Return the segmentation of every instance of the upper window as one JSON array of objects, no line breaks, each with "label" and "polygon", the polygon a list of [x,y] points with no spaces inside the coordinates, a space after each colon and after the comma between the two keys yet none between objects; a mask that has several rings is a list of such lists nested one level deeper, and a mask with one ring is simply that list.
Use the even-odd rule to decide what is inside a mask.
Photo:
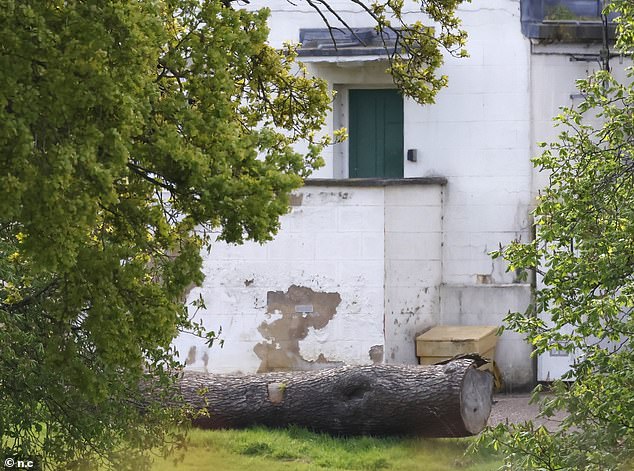
[{"label": "upper window", "polygon": [[402,178],[404,174],[403,133],[403,99],[396,89],[349,89],[349,96],[348,150],[349,160],[349,178]]},{"label": "upper window", "polygon": [[[577,42],[600,41],[604,38],[603,25],[601,19],[603,0],[521,0],[521,18],[523,34],[529,38],[555,40],[567,42]],[[608,33],[610,38],[614,38],[615,25],[611,21],[608,26]]]}]

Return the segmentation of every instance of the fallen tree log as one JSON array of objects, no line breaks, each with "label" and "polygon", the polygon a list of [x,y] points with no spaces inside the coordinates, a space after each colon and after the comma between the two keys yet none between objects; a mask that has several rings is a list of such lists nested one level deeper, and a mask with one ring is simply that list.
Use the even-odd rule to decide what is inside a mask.
[{"label": "fallen tree log", "polygon": [[272,427],[300,426],[316,431],[339,435],[414,435],[432,437],[462,437],[479,433],[485,426],[491,410],[493,383],[492,374],[475,369],[476,362],[469,359],[461,359],[442,365],[420,366],[390,365],[353,366],[306,372],[269,373],[239,376],[205,374],[186,372],[180,382],[181,393],[190,407],[204,413],[193,420],[195,426],[208,429],[241,428],[257,425]]}]

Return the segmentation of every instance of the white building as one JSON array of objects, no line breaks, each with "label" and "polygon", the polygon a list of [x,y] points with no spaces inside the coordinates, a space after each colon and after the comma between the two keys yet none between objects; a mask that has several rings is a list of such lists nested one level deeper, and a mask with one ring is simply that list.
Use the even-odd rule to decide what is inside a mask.
[{"label": "white building", "polygon": [[[303,39],[306,48],[301,57],[311,73],[326,79],[338,93],[326,133],[345,125],[351,139],[330,149],[324,156],[327,163],[295,195],[291,212],[283,218],[281,231],[274,241],[261,246],[250,242],[238,247],[216,242],[205,261],[205,285],[190,292],[191,299],[204,295],[207,309],[200,313],[207,327],[216,331],[221,325],[225,347],[208,349],[202,340],[183,335],[175,342],[189,367],[216,372],[250,372],[295,368],[300,369],[321,368],[335,364],[390,363],[416,363],[415,336],[438,324],[499,325],[509,310],[525,310],[531,301],[531,282],[506,271],[504,262],[490,258],[489,252],[515,239],[531,240],[532,224],[530,213],[536,193],[546,178],[533,170],[530,158],[539,152],[535,143],[556,137],[551,120],[561,106],[575,104],[576,80],[599,68],[602,32],[597,13],[597,0],[475,0],[458,10],[469,35],[467,59],[447,58],[441,72],[449,76],[449,87],[440,92],[434,105],[422,106],[397,94],[386,70],[385,57],[358,44],[329,51],[318,29],[326,26],[310,6],[294,6],[285,0],[269,0],[272,45]],[[516,334],[506,331],[499,340],[495,358],[508,389],[523,388],[535,383],[536,373],[530,347]],[[344,0],[331,1],[353,28],[370,28],[369,18]],[[557,20],[562,8],[591,21]],[[551,377],[548,360],[541,367],[540,380]],[[614,57],[612,67],[623,67]]]}]

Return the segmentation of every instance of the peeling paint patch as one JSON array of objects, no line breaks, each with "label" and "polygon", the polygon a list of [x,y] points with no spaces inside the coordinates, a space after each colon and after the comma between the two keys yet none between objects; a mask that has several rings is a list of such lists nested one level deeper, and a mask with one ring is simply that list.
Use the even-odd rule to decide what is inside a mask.
[{"label": "peeling paint patch", "polygon": [[476,283],[479,284],[491,284],[492,282],[492,276],[489,274],[480,274],[476,275]]},{"label": "peeling paint patch", "polygon": [[292,193],[290,196],[290,205],[293,206],[298,207],[296,206],[301,206],[303,202],[303,194],[301,193]]},{"label": "peeling paint patch", "polygon": [[286,292],[278,291],[271,291],[267,293],[267,314],[279,314],[283,317],[269,323],[264,322],[259,326],[258,331],[266,340],[255,345],[254,350],[261,362],[258,372],[274,371],[319,369],[327,367],[342,365],[342,362],[330,361],[321,354],[315,361],[307,361],[301,356],[299,342],[307,337],[310,328],[317,330],[323,329],[336,314],[336,310],[341,301],[340,293],[322,292],[316,292],[309,288],[292,285]]},{"label": "peeling paint patch", "polygon": [[384,353],[384,349],[383,345],[375,345],[370,348],[369,352],[369,356],[373,363],[376,364],[381,364],[383,361]]}]

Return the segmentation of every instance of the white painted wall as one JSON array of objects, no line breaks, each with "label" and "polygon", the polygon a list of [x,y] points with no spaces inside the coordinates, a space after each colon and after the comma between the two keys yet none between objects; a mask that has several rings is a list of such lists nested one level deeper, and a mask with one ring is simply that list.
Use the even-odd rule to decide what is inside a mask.
[{"label": "white painted wall", "polygon": [[[176,342],[184,358],[189,358],[190,367],[221,372],[249,372],[257,370],[262,360],[254,353],[254,345],[266,341],[257,328],[280,319],[281,314],[267,313],[267,291],[285,291],[292,285],[305,286],[319,292],[339,293],[342,299],[333,317],[324,328],[311,330],[298,344],[303,359],[310,362],[323,358],[353,364],[370,362],[369,349],[383,345],[385,362],[415,363],[414,336],[434,324],[499,325],[509,310],[524,310],[530,302],[531,292],[500,260],[493,261],[488,253],[515,239],[530,240],[533,199],[548,177],[534,171],[529,159],[539,151],[534,143],[556,137],[550,120],[560,106],[573,104],[574,82],[598,67],[594,63],[570,62],[570,52],[595,52],[596,47],[573,45],[535,45],[521,35],[519,0],[475,0],[458,10],[469,35],[467,60],[447,57],[441,72],[449,76],[449,87],[440,92],[435,105],[421,106],[406,98],[404,109],[404,148],[418,150],[418,163],[405,161],[405,177],[445,176],[447,185],[418,185],[389,187],[307,186],[299,192],[303,201],[282,219],[282,229],[274,241],[262,246],[248,243],[238,248],[217,242],[204,264],[207,278],[203,287],[190,293],[192,299],[203,293],[208,309],[201,315],[209,329],[222,326],[226,346],[207,350],[200,341],[183,337]],[[329,57],[329,62],[309,60],[308,71],[327,80],[338,93],[323,133],[347,125],[347,91],[351,88],[381,88],[393,86],[383,61],[348,58],[338,62]],[[247,8],[271,8],[271,44],[278,47],[285,41],[299,41],[299,28],[324,27],[320,17],[305,3],[296,8],[285,0],[253,1]],[[508,387],[525,387],[535,379],[530,349],[519,335],[506,332],[499,341],[496,356]],[[325,151],[325,166],[312,175],[316,178],[347,178],[347,146],[344,142]],[[370,20],[346,0],[330,2],[352,27],[370,27]],[[417,8],[412,2],[411,14],[414,18]]]},{"label": "white painted wall", "polygon": [[[316,292],[339,293],[341,300],[332,319],[322,329],[309,328],[307,336],[298,340],[301,359],[314,363],[306,367],[321,367],[318,360],[320,356],[329,361],[356,364],[373,363],[370,353],[372,347],[385,351],[387,362],[415,361],[413,335],[436,323],[440,277],[441,199],[442,185],[432,184],[382,187],[306,186],[297,192],[291,212],[282,218],[282,228],[275,240],[263,245],[248,243],[238,247],[216,241],[204,264],[206,278],[203,285],[190,293],[189,300],[203,296],[207,308],[196,313],[208,329],[217,330],[221,327],[225,347],[208,349],[202,340],[183,335],[175,341],[182,358],[193,369],[227,373],[258,371],[262,362],[254,350],[257,344],[270,343],[259,330],[263,323],[270,324],[282,317],[279,313],[267,312],[267,296],[270,291],[286,291],[293,285],[309,288]],[[294,326],[288,325],[289,337]]]},{"label": "white painted wall", "polygon": [[[375,345],[384,345],[385,362],[415,363],[414,337],[425,329],[442,322],[497,323],[509,307],[488,302],[492,286],[516,281],[500,262],[492,262],[488,252],[517,237],[529,238],[528,210],[531,200],[529,62],[529,43],[520,33],[519,2],[508,0],[477,0],[459,12],[470,35],[468,60],[447,57],[442,72],[450,76],[450,86],[439,94],[436,105],[424,107],[405,100],[404,149],[418,149],[418,163],[405,162],[405,177],[444,176],[449,182],[442,192],[425,186],[428,195],[417,194],[418,187],[357,188],[303,189],[303,203],[283,219],[281,232],[271,244],[236,247],[216,244],[205,264],[207,279],[204,286],[190,296],[204,295],[209,309],[202,315],[210,329],[223,325],[225,348],[208,350],[195,340],[180,338],[177,344],[192,367],[224,371],[255,371],[260,363],[252,347],[263,340],[257,328],[264,322],[273,322],[275,314],[266,314],[266,292],[286,289],[293,284],[341,294],[342,300],[334,318],[319,332],[311,332],[300,344],[303,358],[314,361],[321,353],[327,358],[350,363],[369,362],[368,350]],[[309,71],[327,80],[339,93],[324,133],[347,124],[347,89],[363,87],[393,87],[391,79],[385,72],[386,62],[347,61],[342,63],[309,63]],[[271,43],[276,46],[299,39],[299,27],[322,27],[321,19],[310,8],[298,9],[281,0],[266,2],[271,11]],[[346,143],[329,149],[324,156],[327,164],[313,176],[324,178],[348,177]],[[449,309],[448,296],[464,285],[471,287],[470,295],[478,303],[462,306],[460,320]],[[370,20],[346,2],[334,2],[351,26],[370,26]],[[522,378],[533,373],[530,359],[507,366],[522,369]],[[528,287],[518,285],[513,302],[518,306],[527,298]],[[483,318],[481,305],[494,309]],[[507,356],[507,349],[501,344],[501,355]],[[489,283],[480,289],[478,281]],[[341,198],[345,192],[353,199]]]}]

